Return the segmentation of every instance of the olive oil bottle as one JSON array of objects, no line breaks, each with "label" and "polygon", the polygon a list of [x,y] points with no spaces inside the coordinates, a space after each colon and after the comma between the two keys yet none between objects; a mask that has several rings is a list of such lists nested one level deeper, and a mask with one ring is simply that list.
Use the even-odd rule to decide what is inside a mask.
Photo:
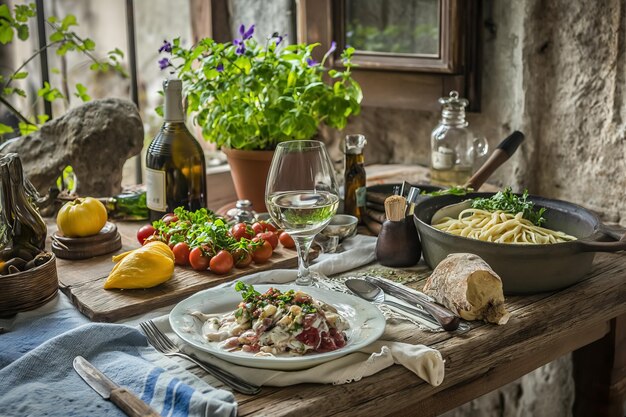
[{"label": "olive oil bottle", "polygon": [[344,150],[345,156],[344,187],[344,213],[355,216],[361,223],[364,212],[366,203],[366,174],[364,166],[364,160],[363,149],[367,141],[363,135],[346,135]]},{"label": "olive oil bottle", "polygon": [[159,132],[149,146],[146,156],[146,173],[145,178],[147,194],[147,206],[150,212],[150,221],[153,221],[181,206],[191,211],[206,207],[206,166],[203,152],[200,145],[185,126],[182,104],[182,82],[177,79],[169,79],[164,82],[165,101],[164,106],[164,123]]}]

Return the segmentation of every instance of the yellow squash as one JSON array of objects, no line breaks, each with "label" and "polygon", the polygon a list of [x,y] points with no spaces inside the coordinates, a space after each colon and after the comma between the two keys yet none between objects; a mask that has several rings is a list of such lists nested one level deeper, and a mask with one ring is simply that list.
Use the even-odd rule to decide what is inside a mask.
[{"label": "yellow squash", "polygon": [[113,257],[113,261],[117,263],[112,270],[104,284],[104,289],[111,289],[115,288],[126,289],[150,288],[160,284],[168,280],[172,277],[174,270],[174,256],[169,246],[162,242],[154,241],[148,243],[140,248],[117,255]]},{"label": "yellow squash", "polygon": [[57,226],[63,235],[69,237],[85,237],[97,234],[104,226],[107,220],[107,211],[103,204],[97,199],[90,197],[80,198],[73,201],[67,202],[60,210],[57,216]]}]

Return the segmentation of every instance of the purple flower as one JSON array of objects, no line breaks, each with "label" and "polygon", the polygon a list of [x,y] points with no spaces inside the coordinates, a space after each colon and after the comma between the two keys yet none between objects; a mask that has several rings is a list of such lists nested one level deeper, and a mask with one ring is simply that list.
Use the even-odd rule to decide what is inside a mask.
[{"label": "purple flower", "polygon": [[287,34],[282,35],[284,36],[277,35],[275,36],[276,40],[276,46],[278,46],[287,36]]},{"label": "purple flower", "polygon": [[169,59],[167,58],[162,58],[162,59],[158,61],[159,66],[162,71],[172,65]]},{"label": "purple flower", "polygon": [[219,72],[223,72],[224,68],[223,64],[221,63],[219,63],[216,68],[217,71]]},{"label": "purple flower", "polygon": [[247,40],[251,38],[254,32],[255,25],[254,24],[252,25],[246,30],[244,25],[242,24],[239,29],[239,32],[242,37],[242,40]]},{"label": "purple flower", "polygon": [[233,41],[233,45],[237,46],[236,53],[238,55],[242,55],[245,53],[246,47],[245,49],[245,44],[243,40],[236,39]]},{"label": "purple flower", "polygon": [[337,46],[335,41],[332,41],[331,45],[329,49],[324,56],[322,62],[326,62],[324,61],[336,50],[336,46]]},{"label": "purple flower", "polygon": [[164,39],[163,44],[159,49],[158,52],[160,53],[164,52],[171,53],[172,51],[172,44],[166,40],[165,41]]},{"label": "purple flower", "polygon": [[306,61],[309,67],[314,67],[312,66],[318,65],[318,62],[313,59],[314,58],[308,57],[307,56]]}]

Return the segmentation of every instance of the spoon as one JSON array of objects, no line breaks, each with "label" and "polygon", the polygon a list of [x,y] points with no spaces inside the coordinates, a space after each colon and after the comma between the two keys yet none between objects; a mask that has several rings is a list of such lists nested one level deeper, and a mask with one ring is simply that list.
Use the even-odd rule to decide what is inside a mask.
[{"label": "spoon", "polygon": [[385,294],[381,288],[374,284],[361,279],[354,279],[352,278],[345,281],[345,285],[356,295],[368,301],[385,304],[401,310],[408,313],[419,317],[436,327],[440,327],[439,323],[430,315],[416,308],[409,307],[391,300],[386,299]]}]

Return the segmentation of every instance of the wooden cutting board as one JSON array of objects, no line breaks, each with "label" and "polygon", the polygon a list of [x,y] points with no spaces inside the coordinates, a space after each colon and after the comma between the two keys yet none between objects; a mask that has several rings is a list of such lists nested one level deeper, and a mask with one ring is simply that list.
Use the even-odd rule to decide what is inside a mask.
[{"label": "wooden cutting board", "polygon": [[[111,259],[112,255],[139,247],[134,235],[141,224],[133,223],[117,223],[118,229],[122,237],[122,249],[114,253],[83,260],[75,260],[57,259],[57,271],[61,291],[67,295],[82,313],[94,321],[111,322],[148,312],[156,308],[173,304],[201,290],[257,272],[270,269],[297,267],[297,251],[279,246],[268,262],[260,265],[253,264],[243,269],[234,268],[228,275],[217,275],[208,271],[198,272],[188,267],[176,267],[173,278],[162,284],[149,289],[117,290],[104,290],[103,284],[114,265]],[[49,232],[56,230],[56,226],[50,226]]]}]

